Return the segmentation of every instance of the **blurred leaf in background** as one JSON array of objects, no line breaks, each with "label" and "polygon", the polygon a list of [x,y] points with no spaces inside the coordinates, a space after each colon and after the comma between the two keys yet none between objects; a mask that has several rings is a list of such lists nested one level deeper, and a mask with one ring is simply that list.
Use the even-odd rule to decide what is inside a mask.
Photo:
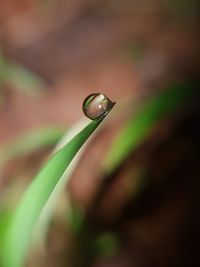
[{"label": "blurred leaf in background", "polygon": [[43,93],[45,86],[43,79],[36,75],[32,72],[26,68],[19,64],[8,61],[0,49],[0,89],[4,86],[10,86],[15,89],[19,90],[27,95],[35,97],[40,95],[43,94]]},{"label": "blurred leaf in background", "polygon": [[104,166],[105,170],[109,173],[113,171],[128,155],[132,151],[134,151],[153,130],[156,124],[161,120],[165,118],[165,116],[176,111],[181,108],[182,105],[184,105],[197,89],[196,88],[196,84],[190,83],[174,86],[171,88],[165,90],[159,94],[159,93],[151,99],[148,99],[147,102],[142,104],[132,118],[122,130],[113,142],[112,147],[108,154],[105,158],[104,162]]},{"label": "blurred leaf in background", "polygon": [[25,156],[35,151],[44,147],[51,146],[55,145],[60,139],[64,133],[64,130],[63,130],[58,127],[42,127],[40,128],[31,130],[19,136],[12,140],[11,140],[5,144],[2,144],[0,148],[0,167],[1,167],[14,158],[22,156]]}]

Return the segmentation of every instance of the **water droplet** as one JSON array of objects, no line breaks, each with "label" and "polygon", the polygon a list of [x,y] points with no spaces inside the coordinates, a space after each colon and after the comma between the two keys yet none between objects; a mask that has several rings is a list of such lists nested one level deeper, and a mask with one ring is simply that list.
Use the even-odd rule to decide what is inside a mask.
[{"label": "water droplet", "polygon": [[100,93],[94,93],[88,96],[87,96],[83,103],[83,106],[82,106],[84,114],[89,118],[92,120],[94,120],[103,119],[110,111],[114,105],[115,103],[111,101],[108,97]]}]

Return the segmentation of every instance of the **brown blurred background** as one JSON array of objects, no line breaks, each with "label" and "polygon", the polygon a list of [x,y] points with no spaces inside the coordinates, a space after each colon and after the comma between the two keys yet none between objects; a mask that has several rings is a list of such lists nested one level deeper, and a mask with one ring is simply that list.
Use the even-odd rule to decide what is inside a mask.
[{"label": "brown blurred background", "polygon": [[[8,103],[1,107],[1,125],[0,140],[4,141],[11,135],[13,136],[27,128],[49,122],[71,123],[82,116],[80,107],[85,96],[95,90],[104,92],[117,101],[124,97],[138,93],[142,90],[147,90],[146,83],[164,83],[170,79],[177,79],[186,72],[190,74],[197,71],[198,58],[199,54],[198,39],[199,32],[198,21],[198,1],[127,1],[58,1],[54,0],[38,1],[1,1],[0,16],[0,33],[1,51],[8,61],[15,62],[23,65],[44,81],[48,92],[45,97],[35,100],[14,90],[10,84],[1,85],[1,91],[6,90]],[[73,105],[68,105],[67,100]]]},{"label": "brown blurred background", "polygon": [[[157,267],[200,266],[199,251],[200,226],[199,203],[199,104],[197,98],[176,114],[173,114],[157,125],[155,131],[143,142],[139,148],[128,156],[108,179],[106,183],[102,182],[103,173],[99,164],[117,131],[122,127],[136,105],[153,94],[176,83],[199,80],[199,9],[197,0],[142,0],[107,1],[93,0],[44,0],[40,1],[22,0],[0,0],[0,144],[6,143],[29,130],[49,125],[66,128],[83,117],[81,105],[84,98],[92,92],[102,92],[117,102],[112,119],[107,122],[88,147],[71,179],[70,194],[76,205],[84,207],[86,215],[86,226],[77,234],[70,234],[63,221],[54,221],[46,248],[30,258],[29,263],[31,267],[46,266],[59,267],[63,266],[122,267]],[[50,150],[45,148],[26,156],[17,158],[6,164],[1,171],[2,178],[1,193],[5,192],[15,177],[23,177],[26,181],[35,173]],[[94,253],[90,245],[95,237],[108,232],[117,235],[118,245],[114,253],[102,256]],[[134,179],[145,168],[145,176],[148,184],[138,198],[138,186]],[[127,186],[131,187],[132,195],[127,197]],[[131,186],[129,177],[133,179]],[[132,170],[133,165],[137,167]]]}]

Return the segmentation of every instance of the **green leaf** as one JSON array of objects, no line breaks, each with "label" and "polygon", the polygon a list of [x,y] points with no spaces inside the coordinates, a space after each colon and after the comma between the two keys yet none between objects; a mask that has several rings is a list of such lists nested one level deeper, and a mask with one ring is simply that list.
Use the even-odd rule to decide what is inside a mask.
[{"label": "green leaf", "polygon": [[26,68],[19,64],[11,62],[7,59],[6,58],[0,50],[0,85],[10,85],[15,88],[22,91],[22,92],[27,94],[28,95],[35,97],[39,96],[44,93],[45,83],[43,79]]},{"label": "green leaf", "polygon": [[114,140],[109,151],[104,160],[104,166],[105,172],[110,173],[128,156],[130,152],[137,148],[141,143],[153,130],[156,124],[160,121],[167,115],[177,110],[180,106],[188,101],[188,97],[194,92],[192,84],[183,84],[164,91],[148,100],[140,106],[140,107],[124,128],[120,132]]},{"label": "green leaf", "polygon": [[35,97],[42,95],[44,92],[45,84],[43,80],[38,76],[21,65],[12,63],[9,63],[7,70],[7,83],[11,85],[26,94]]},{"label": "green leaf", "polygon": [[1,245],[1,251],[2,267],[22,267],[24,264],[28,250],[29,245],[35,225],[43,209],[58,183],[63,174],[79,150],[96,128],[100,124],[101,120],[90,122],[81,132],[80,132],[73,138],[62,148],[56,153],[52,157],[44,167],[34,179],[26,191],[13,216],[3,239],[3,243]]},{"label": "green leaf", "polygon": [[63,130],[55,127],[42,127],[44,128],[35,129],[27,132],[17,137],[5,144],[1,145],[0,150],[0,167],[1,167],[8,162],[7,161],[20,156],[29,154],[32,152],[37,150],[37,149],[51,145],[53,145],[58,142],[58,141],[62,136],[65,132]]}]

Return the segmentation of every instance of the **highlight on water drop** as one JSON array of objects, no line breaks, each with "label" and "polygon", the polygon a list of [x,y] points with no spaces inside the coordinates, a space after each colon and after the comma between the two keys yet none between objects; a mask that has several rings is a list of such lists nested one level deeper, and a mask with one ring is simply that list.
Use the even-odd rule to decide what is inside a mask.
[{"label": "highlight on water drop", "polygon": [[115,103],[116,102],[112,102],[108,97],[101,93],[93,93],[86,97],[83,103],[82,108],[85,115],[87,117],[92,120],[96,120],[103,119],[110,111],[113,107]]}]

